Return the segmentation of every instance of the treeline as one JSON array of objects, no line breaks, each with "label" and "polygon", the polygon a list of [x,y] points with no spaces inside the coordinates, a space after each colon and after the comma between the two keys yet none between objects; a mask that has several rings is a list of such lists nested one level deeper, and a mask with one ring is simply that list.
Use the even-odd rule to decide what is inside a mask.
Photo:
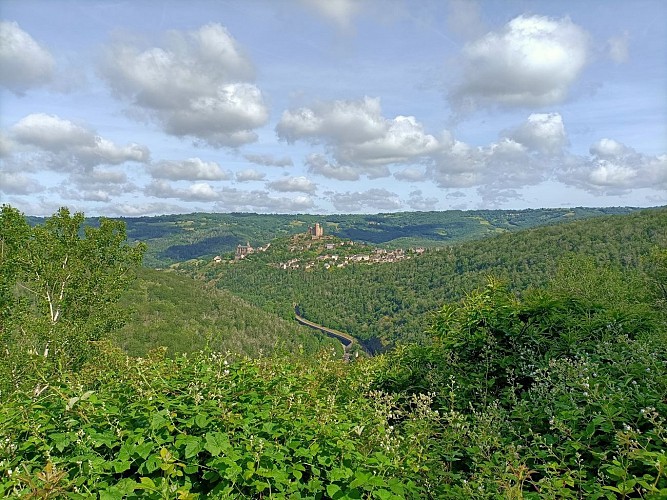
[{"label": "treeline", "polygon": [[129,218],[120,219],[126,224],[129,240],[147,242],[148,248],[144,263],[150,267],[164,267],[179,261],[213,256],[233,251],[237,245],[249,242],[254,246],[264,245],[277,237],[306,232],[309,226],[319,223],[324,227],[325,233],[389,248],[399,248],[409,246],[440,246],[497,235],[502,232],[606,215],[627,214],[637,209],[626,207],[592,208],[577,207],[558,209],[497,210],[418,212],[409,212],[378,214],[298,215],[272,214],[236,213],[223,214],[200,213]]}]

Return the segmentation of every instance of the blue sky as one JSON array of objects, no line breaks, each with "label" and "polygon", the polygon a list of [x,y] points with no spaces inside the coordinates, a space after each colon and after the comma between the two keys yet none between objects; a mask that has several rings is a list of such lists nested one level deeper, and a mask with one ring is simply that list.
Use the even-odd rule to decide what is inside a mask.
[{"label": "blue sky", "polygon": [[194,1],[0,0],[0,200],[32,215],[49,215],[63,205],[90,215],[131,216],[194,212],[361,213],[425,210],[583,206],[654,206],[667,204],[667,4],[660,0],[515,1],[373,0]]}]

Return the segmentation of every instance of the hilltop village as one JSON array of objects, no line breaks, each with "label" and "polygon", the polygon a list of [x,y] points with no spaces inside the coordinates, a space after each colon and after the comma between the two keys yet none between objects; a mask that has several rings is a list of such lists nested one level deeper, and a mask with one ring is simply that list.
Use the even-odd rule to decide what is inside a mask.
[{"label": "hilltop village", "polygon": [[[238,244],[234,256],[230,263],[242,261],[250,256],[265,253],[271,248],[271,253],[275,260],[269,259],[268,265],[285,270],[303,269],[308,270],[320,267],[325,269],[342,268],[354,263],[376,264],[397,262],[425,252],[423,246],[407,250],[403,249],[396,249],[390,250],[372,247],[365,244],[347,240],[343,240],[334,236],[324,234],[324,228],[317,222],[304,233],[296,234],[284,239],[274,242],[273,248],[271,243],[255,248],[248,242],[244,245]],[[225,260],[220,256],[216,256],[213,261],[218,264]],[[262,262],[267,258],[261,258]]]}]

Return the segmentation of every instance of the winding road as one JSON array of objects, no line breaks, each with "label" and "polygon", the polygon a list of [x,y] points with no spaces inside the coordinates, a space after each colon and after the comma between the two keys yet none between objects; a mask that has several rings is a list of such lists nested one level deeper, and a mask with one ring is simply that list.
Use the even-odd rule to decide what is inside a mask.
[{"label": "winding road", "polygon": [[294,308],[296,322],[322,332],[340,341],[344,350],[344,354],[343,358],[345,361],[349,361],[351,347],[355,344],[359,345],[354,337],[346,333],[314,323],[300,316],[298,304]]}]

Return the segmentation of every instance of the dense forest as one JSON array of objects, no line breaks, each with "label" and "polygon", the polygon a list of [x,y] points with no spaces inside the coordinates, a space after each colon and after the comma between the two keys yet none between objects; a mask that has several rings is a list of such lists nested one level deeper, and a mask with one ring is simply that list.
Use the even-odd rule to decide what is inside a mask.
[{"label": "dense forest", "polygon": [[[665,498],[667,487],[667,208],[645,210],[518,231],[412,254],[394,262],[355,261],[349,265],[325,267],[316,257],[336,251],[343,257],[377,250],[371,238],[349,245],[350,233],[315,244],[290,236],[305,231],[275,232],[272,247],[237,260],[189,259],[164,271],[139,269],[147,246],[129,238],[125,222],[103,218],[92,224],[65,209],[42,221],[29,221],[13,207],[3,206],[0,215],[0,486],[0,496],[23,498],[179,499],[244,498],[400,499],[405,498]],[[295,303],[308,319],[352,333],[378,353],[342,362],[338,345],[292,323]],[[323,265],[282,269],[280,263],[297,254]]]},{"label": "dense forest", "polygon": [[[372,265],[362,262],[342,269],[317,267],[308,271],[304,268],[284,270],[269,264],[287,259],[289,255],[277,251],[254,255],[231,265],[217,265],[211,262],[190,262],[181,266],[254,304],[287,318],[291,317],[293,304],[298,303],[306,317],[314,322],[351,333],[377,349],[382,344],[392,345],[398,339],[417,340],[430,322],[429,314],[445,302],[459,299],[483,284],[490,275],[505,280],[512,290],[521,292],[531,287],[549,287],[561,290],[576,288],[576,293],[585,295],[610,294],[599,290],[617,286],[624,302],[638,300],[645,294],[645,288],[638,276],[654,247],[667,245],[667,209],[642,211],[622,217],[613,216],[539,228],[425,252],[421,255],[389,265]],[[586,283],[581,283],[578,276],[567,276],[573,268],[586,277]],[[352,252],[373,253],[371,248],[350,247]],[[334,251],[343,255],[339,248]]]}]

